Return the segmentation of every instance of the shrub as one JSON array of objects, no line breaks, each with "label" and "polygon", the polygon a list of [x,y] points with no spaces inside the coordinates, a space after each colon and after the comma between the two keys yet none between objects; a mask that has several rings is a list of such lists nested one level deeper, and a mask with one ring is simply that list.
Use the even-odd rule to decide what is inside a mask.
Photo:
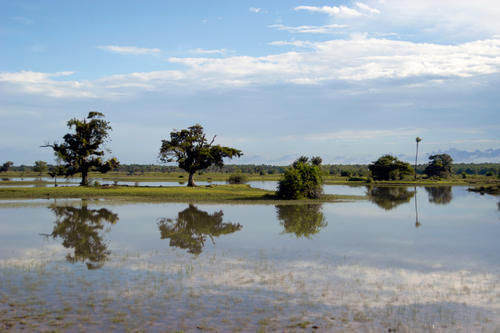
[{"label": "shrub", "polygon": [[287,169],[278,184],[277,196],[282,199],[300,199],[307,198],[311,199],[320,198],[322,191],[322,180],[320,166],[309,162],[307,157],[301,157],[293,163],[292,167]]},{"label": "shrub", "polygon": [[376,180],[397,180],[413,174],[413,169],[410,164],[399,160],[395,157],[390,155],[384,155],[376,161],[369,165],[369,169],[375,181]]},{"label": "shrub", "polygon": [[351,171],[346,170],[342,170],[341,172],[341,176],[344,177],[351,177],[352,174]]},{"label": "shrub", "polygon": [[248,178],[246,175],[242,174],[231,174],[227,180],[227,183],[232,184],[244,184],[248,182]]}]

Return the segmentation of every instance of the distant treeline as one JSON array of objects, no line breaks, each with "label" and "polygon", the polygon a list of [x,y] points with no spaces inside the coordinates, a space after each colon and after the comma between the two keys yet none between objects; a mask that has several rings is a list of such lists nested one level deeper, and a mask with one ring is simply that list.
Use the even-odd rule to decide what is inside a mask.
[{"label": "distant treeline", "polygon": [[[224,165],[221,169],[213,165],[202,172],[217,172],[230,174],[239,172],[243,173],[264,175],[283,174],[288,166],[260,165],[249,164],[243,165]],[[500,174],[500,163],[454,163],[452,169],[453,174],[459,175],[463,174],[472,175],[482,175],[495,176]],[[355,177],[365,177],[369,175],[368,165],[358,164],[349,165],[335,164],[320,165],[322,170],[325,174],[334,176]],[[185,172],[176,166],[133,164],[122,164],[118,167],[117,171],[131,175],[135,175],[147,173],[160,173]],[[33,166],[22,165],[18,166],[13,166],[8,170],[23,172],[33,172]],[[417,173],[422,175],[427,164],[419,164],[417,167]],[[53,166],[48,164],[49,169]]]}]

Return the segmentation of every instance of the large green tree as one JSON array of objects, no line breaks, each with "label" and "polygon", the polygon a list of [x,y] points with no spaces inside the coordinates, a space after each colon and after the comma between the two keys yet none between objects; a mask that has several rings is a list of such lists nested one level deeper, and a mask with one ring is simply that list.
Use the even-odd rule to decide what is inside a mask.
[{"label": "large green tree", "polygon": [[38,172],[40,176],[45,172],[48,170],[48,166],[46,162],[41,160],[38,160],[37,162],[36,160],[33,168],[33,171]]},{"label": "large green tree", "polygon": [[107,160],[103,160],[104,153],[102,146],[108,141],[111,128],[108,121],[103,120],[104,115],[99,112],[89,112],[87,118],[82,120],[74,118],[68,121],[67,125],[70,129],[74,128],[75,133],[68,133],[63,138],[65,143],[57,144],[48,144],[42,147],[51,147],[54,151],[56,155],[64,164],[67,177],[81,172],[81,186],[88,186],[88,173],[91,171],[97,171],[105,173],[117,167],[119,163],[115,157]]},{"label": "large green tree", "polygon": [[430,162],[425,169],[425,174],[429,177],[433,177],[446,178],[451,175],[451,169],[453,160],[450,155],[446,154],[436,154],[429,157]]},{"label": "large green tree", "polygon": [[404,178],[405,176],[412,175],[414,171],[410,164],[405,162],[401,161],[395,157],[390,155],[384,155],[377,160],[368,166],[373,178],[376,180],[398,180]]},{"label": "large green tree", "polygon": [[13,164],[13,162],[12,161],[8,161],[6,162],[1,166],[0,167],[0,172],[7,172],[9,169]]},{"label": "large green tree", "polygon": [[170,133],[170,140],[162,140],[159,156],[160,160],[164,163],[173,162],[177,162],[179,167],[189,173],[188,186],[196,186],[194,179],[194,175],[197,171],[205,169],[212,165],[220,167],[224,165],[223,159],[228,158],[239,157],[244,154],[238,149],[213,144],[216,137],[215,135],[209,142],[201,125],[197,124],[186,129],[178,131],[174,131]]},{"label": "large green tree", "polygon": [[320,166],[321,158],[315,156],[310,162],[307,157],[303,156],[293,162],[292,167],[287,169],[278,184],[277,196],[282,199],[302,199],[306,198],[311,199],[315,199],[320,197],[322,192],[322,183],[323,183]]}]

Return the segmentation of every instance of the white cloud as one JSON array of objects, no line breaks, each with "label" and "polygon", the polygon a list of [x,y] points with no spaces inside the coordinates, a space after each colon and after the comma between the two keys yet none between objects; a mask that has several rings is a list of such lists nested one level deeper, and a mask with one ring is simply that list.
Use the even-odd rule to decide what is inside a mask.
[{"label": "white cloud", "polygon": [[[377,14],[372,22],[356,22],[362,25],[358,27],[361,31],[380,32],[387,28],[398,31],[402,33],[407,32],[409,37],[422,36],[428,40],[453,41],[467,41],[478,39],[490,38],[500,32],[500,7],[497,0],[477,0],[473,1],[465,0],[416,0],[364,0],[363,3],[356,3],[357,9],[365,8],[364,13]],[[371,11],[375,8],[378,13]]]},{"label": "white cloud", "polygon": [[373,8],[363,3],[359,2],[357,2],[356,5],[358,8],[364,12],[371,14],[380,14],[380,10]]},{"label": "white cloud", "polygon": [[262,8],[250,7],[249,10],[250,12],[255,13],[257,14],[262,12]]},{"label": "white cloud", "polygon": [[347,18],[358,17],[363,16],[363,13],[355,9],[344,6],[324,6],[320,7],[316,6],[298,6],[294,9],[298,11],[301,10],[320,13],[326,14],[330,16],[342,18]]},{"label": "white cloud", "polygon": [[72,72],[50,73],[40,73],[27,71],[14,73],[0,73],[0,90],[15,92],[21,91],[33,94],[40,94],[56,97],[98,97],[113,98],[134,94],[143,90],[152,91],[170,90],[181,87],[189,87],[189,91],[224,87],[231,88],[254,85],[293,84],[307,85],[338,81],[358,81],[384,79],[396,79],[419,78],[415,83],[424,84],[437,79],[445,79],[457,77],[464,78],[500,72],[500,39],[495,39],[452,45],[444,45],[406,42],[381,39],[361,39],[351,40],[333,40],[322,42],[298,41],[275,41],[272,45],[290,45],[299,48],[298,50],[258,57],[246,56],[235,56],[219,58],[201,57],[169,58],[170,63],[185,65],[185,69],[136,73],[109,76],[93,81],[72,81],[63,79]]},{"label": "white cloud", "polygon": [[216,54],[223,55],[227,53],[229,51],[225,49],[204,49],[198,48],[190,51],[191,53],[196,54],[200,54],[204,55],[211,54]]},{"label": "white cloud", "polygon": [[97,46],[97,48],[105,50],[111,52],[122,54],[156,54],[160,53],[160,49],[156,48],[141,48],[133,46],[122,46],[112,45],[109,45],[105,46]]},{"label": "white cloud", "polygon": [[334,33],[338,31],[338,29],[347,27],[347,25],[334,24],[319,26],[315,26],[305,25],[293,27],[287,26],[280,24],[269,25],[270,29],[271,28],[292,33],[308,33],[323,34]]}]

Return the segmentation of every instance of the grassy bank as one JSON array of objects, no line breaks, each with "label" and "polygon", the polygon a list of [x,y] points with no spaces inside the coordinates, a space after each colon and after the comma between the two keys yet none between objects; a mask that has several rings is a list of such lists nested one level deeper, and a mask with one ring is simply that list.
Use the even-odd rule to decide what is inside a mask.
[{"label": "grassy bank", "polygon": [[[274,203],[282,201],[276,199],[274,195],[274,191],[270,191],[253,188],[248,185],[212,185],[192,188],[186,187],[137,187],[115,186],[89,187],[64,187],[42,188],[30,187],[32,188],[0,188],[0,199],[33,199],[42,198],[46,199],[61,198],[109,198],[122,200],[147,201],[180,202],[253,202]],[[321,199],[313,202],[329,202],[364,199],[364,196],[337,195],[326,195]],[[307,200],[300,202],[311,202]]]}]

